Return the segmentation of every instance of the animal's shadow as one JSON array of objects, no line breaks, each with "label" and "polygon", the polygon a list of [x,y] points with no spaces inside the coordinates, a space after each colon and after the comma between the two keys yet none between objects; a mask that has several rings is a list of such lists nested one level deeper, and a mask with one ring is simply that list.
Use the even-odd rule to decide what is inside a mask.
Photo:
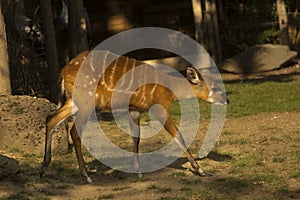
[{"label": "animal's shadow", "polygon": [[[92,161],[88,163],[89,169],[95,173],[92,173],[93,179],[97,179],[104,176],[109,176],[113,179],[129,179],[127,178],[135,179],[136,175],[132,173],[129,173],[116,170],[109,167],[99,161],[95,159],[95,160]],[[224,154],[220,154],[214,151],[212,151],[204,158],[197,158],[194,160],[198,161],[203,160],[204,163],[206,158],[207,159],[213,160],[218,162],[222,162],[229,161],[233,159],[231,156]],[[188,162],[187,158],[183,157],[180,157],[166,167],[167,168],[169,168],[181,170],[185,170],[184,164]],[[145,173],[145,176],[147,176],[147,173]]]},{"label": "animal's shadow", "polygon": [[[220,154],[214,151],[211,151],[206,157],[202,158],[197,158],[194,160],[199,161],[207,159],[213,160],[218,162],[222,162],[229,161],[233,159],[231,156],[224,154]],[[179,158],[171,164],[168,167],[176,169],[184,169],[183,165],[187,162],[188,162],[187,158],[183,157],[181,157]]]}]

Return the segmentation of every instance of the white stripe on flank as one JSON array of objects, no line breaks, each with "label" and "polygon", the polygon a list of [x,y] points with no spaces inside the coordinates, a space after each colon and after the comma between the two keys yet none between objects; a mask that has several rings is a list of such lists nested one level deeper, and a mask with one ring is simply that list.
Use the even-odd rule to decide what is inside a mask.
[{"label": "white stripe on flank", "polygon": [[154,94],[158,84],[158,76],[157,69],[154,69],[155,83],[152,89],[150,95],[151,93],[151,101],[154,97]]},{"label": "white stripe on flank", "polygon": [[140,80],[142,84],[143,81],[142,89],[142,93],[141,100],[144,104],[145,103],[146,97],[145,98],[146,91],[147,77],[148,73],[147,75],[145,68],[143,68],[143,72],[144,78],[143,80]]},{"label": "white stripe on flank", "polygon": [[106,88],[108,86],[105,80],[105,70],[106,70],[108,66],[106,66],[107,57],[109,53],[109,51],[106,51],[104,54],[103,59],[102,68],[101,72],[102,70],[102,77],[101,77]]},{"label": "white stripe on flank", "polygon": [[113,81],[114,76],[118,61],[119,61],[119,58],[117,58],[114,62],[114,66],[112,67],[112,71],[109,77],[110,83],[109,87],[114,87],[113,83],[114,79]]},{"label": "white stripe on flank", "polygon": [[95,72],[94,62],[91,62],[91,63],[90,67],[93,72]]},{"label": "white stripe on flank", "polygon": [[[124,75],[127,69],[127,67],[129,59],[128,57],[124,57],[126,58],[125,65],[123,67],[123,71],[122,75]],[[119,84],[119,87],[122,88],[125,82],[125,79],[121,77],[122,81],[121,80],[121,84]]]},{"label": "white stripe on flank", "polygon": [[126,90],[127,91],[131,89],[129,88],[131,88],[133,84],[134,79],[133,75],[134,77],[134,68],[136,61],[135,59],[131,59],[133,60],[132,67],[130,71],[131,75],[130,73],[130,81],[128,86]]}]

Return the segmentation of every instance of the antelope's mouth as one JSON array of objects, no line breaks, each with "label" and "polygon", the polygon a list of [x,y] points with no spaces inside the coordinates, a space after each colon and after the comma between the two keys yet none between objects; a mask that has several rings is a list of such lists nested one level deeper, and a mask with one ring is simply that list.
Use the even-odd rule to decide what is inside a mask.
[{"label": "antelope's mouth", "polygon": [[211,98],[208,98],[207,101],[208,102],[215,105],[225,105],[229,104],[229,99],[225,98],[227,99],[223,101],[218,101]]}]

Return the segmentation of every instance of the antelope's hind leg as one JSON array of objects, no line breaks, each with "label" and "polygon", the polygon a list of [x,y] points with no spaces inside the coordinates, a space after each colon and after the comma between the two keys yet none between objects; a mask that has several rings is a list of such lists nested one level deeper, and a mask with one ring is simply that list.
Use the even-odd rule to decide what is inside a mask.
[{"label": "antelope's hind leg", "polygon": [[74,119],[72,116],[70,117],[66,120],[65,119],[64,124],[66,132],[67,148],[67,153],[72,153],[73,149],[73,142],[71,138],[70,131],[70,127],[69,123],[75,124],[74,123]]},{"label": "antelope's hind leg", "polygon": [[70,133],[72,138],[75,151],[81,175],[87,183],[89,183],[93,182],[92,180],[88,175],[85,163],[83,157],[81,145],[81,139],[80,137],[87,122],[89,118],[91,112],[88,112],[89,110],[86,112],[78,112],[74,123],[71,129]]},{"label": "antelope's hind leg", "polygon": [[131,130],[131,135],[133,143],[133,148],[134,158],[133,156],[134,168],[136,174],[137,172],[138,179],[142,179],[143,177],[141,170],[139,159],[139,153],[138,155],[139,150],[140,136],[140,112],[136,111],[130,111],[130,118],[129,118]]},{"label": "antelope's hind leg", "polygon": [[46,125],[45,148],[44,157],[43,161],[41,165],[40,176],[42,177],[43,175],[46,171],[51,161],[51,155],[52,137],[53,131],[55,127],[59,125],[62,121],[64,121],[78,111],[76,110],[78,109],[74,109],[72,100],[67,100],[61,108],[52,114],[47,117],[46,121]]}]

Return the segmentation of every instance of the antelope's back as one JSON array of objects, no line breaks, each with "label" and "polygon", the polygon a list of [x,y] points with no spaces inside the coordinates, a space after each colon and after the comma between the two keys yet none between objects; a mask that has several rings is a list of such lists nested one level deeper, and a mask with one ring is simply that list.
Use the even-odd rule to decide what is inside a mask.
[{"label": "antelope's back", "polygon": [[120,107],[129,105],[130,107],[141,110],[145,110],[157,102],[157,98],[163,100],[163,96],[167,96],[170,98],[169,90],[157,82],[163,83],[165,74],[156,69],[152,66],[128,57],[123,56],[119,56],[108,51],[86,51],[77,56],[68,64],[64,68],[61,73],[61,79],[64,86],[67,98],[71,98],[74,88],[75,79],[79,77],[85,81],[82,81],[82,90],[87,93],[86,95],[91,96],[93,95],[91,89],[95,83],[96,84],[95,103],[99,109],[110,110],[112,101],[112,98],[115,106]]}]

